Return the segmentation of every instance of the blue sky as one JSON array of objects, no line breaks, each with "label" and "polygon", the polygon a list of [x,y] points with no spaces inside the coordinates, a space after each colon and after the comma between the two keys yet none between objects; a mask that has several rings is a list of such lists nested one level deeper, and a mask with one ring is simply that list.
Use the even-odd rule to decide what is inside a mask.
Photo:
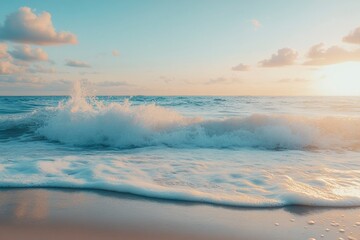
[{"label": "blue sky", "polygon": [[[316,44],[323,43],[325,49],[334,46],[339,46],[349,51],[356,51],[360,44],[343,43],[342,38],[360,26],[360,1],[354,0],[343,1],[337,0],[275,1],[241,1],[225,0],[171,1],[173,0],[149,1],[130,0],[126,1],[37,1],[3,1],[0,11],[0,26],[4,24],[5,20],[9,14],[16,12],[22,7],[29,7],[34,14],[38,15],[45,11],[51,14],[51,21],[57,32],[64,31],[74,34],[77,39],[77,44],[46,45],[24,42],[34,48],[40,48],[48,54],[48,63],[31,63],[54,69],[53,73],[30,73],[26,70],[0,75],[0,95],[65,94],[70,83],[77,80],[85,80],[94,84],[99,94],[110,94],[183,95],[307,95],[330,94],[312,88],[311,82],[317,81],[313,72],[325,66],[305,66],[301,64],[310,48]],[[294,61],[268,68],[259,67],[259,62],[270,57],[282,48],[294,49]],[[70,67],[65,64],[70,60],[85,63],[92,68]],[[9,49],[23,44],[10,39],[2,39]],[[239,63],[250,67],[248,71],[232,71]],[[17,81],[16,79],[32,78],[34,74],[37,79],[35,86],[31,87],[31,81]],[[357,55],[335,63],[342,64],[351,61],[358,61]],[[119,52],[119,56],[112,56],[113,51]],[[254,21],[258,22],[259,26],[254,26]]]}]

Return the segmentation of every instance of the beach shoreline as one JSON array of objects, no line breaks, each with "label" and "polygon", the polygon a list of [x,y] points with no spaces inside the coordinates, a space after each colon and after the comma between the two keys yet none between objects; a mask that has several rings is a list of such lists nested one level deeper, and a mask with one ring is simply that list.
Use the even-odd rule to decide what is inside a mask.
[{"label": "beach shoreline", "polygon": [[311,238],[320,239],[360,239],[360,226],[356,225],[360,220],[360,208],[332,208],[297,206],[278,208],[249,208],[227,207],[217,205],[155,199],[132,195],[113,192],[71,189],[35,188],[2,188],[0,192],[0,229],[3,239],[46,239],[50,236],[55,236],[61,239],[256,239],[307,239]]}]

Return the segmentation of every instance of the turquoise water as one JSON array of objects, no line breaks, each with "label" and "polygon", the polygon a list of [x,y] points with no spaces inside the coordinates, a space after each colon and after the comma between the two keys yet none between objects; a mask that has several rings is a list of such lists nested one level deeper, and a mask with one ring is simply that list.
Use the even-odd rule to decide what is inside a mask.
[{"label": "turquoise water", "polygon": [[360,97],[158,97],[145,96],[123,97],[86,97],[79,89],[70,97],[0,97],[0,187],[62,187],[109,190],[160,198],[202,202],[236,206],[272,207],[298,204],[314,206],[360,206]]}]

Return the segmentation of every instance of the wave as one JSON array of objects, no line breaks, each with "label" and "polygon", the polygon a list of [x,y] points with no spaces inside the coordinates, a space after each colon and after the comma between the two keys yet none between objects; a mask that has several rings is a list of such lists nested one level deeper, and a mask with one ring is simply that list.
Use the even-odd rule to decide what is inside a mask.
[{"label": "wave", "polygon": [[260,114],[219,119],[206,119],[199,117],[186,117],[171,109],[158,106],[154,104],[149,104],[134,106],[127,100],[121,103],[107,103],[85,95],[79,85],[70,99],[61,103],[56,107],[48,108],[25,115],[18,119],[7,118],[1,125],[0,132],[1,136],[15,137],[24,133],[34,132],[38,136],[65,144],[77,146],[105,146],[125,149],[151,146],[186,147],[221,148],[239,148],[243,147],[269,149],[343,149],[356,150],[360,148],[360,118],[338,117],[307,117],[290,115]]},{"label": "wave", "polygon": [[[92,189],[112,191],[170,200],[177,200],[246,207],[277,207],[293,205],[326,206],[333,207],[360,206],[360,181],[359,177],[360,137],[360,118],[332,116],[313,117],[279,114],[260,114],[212,119],[201,117],[190,117],[182,115],[172,109],[152,104],[134,105],[129,101],[108,103],[86,95],[79,84],[70,98],[67,98],[54,107],[38,106],[34,112],[0,115],[0,188],[17,187],[30,187]],[[144,148],[128,151],[116,151],[121,149]],[[240,151],[233,151],[228,149],[248,148]],[[299,151],[267,151],[267,150],[301,150]],[[307,151],[317,149],[322,151]]]},{"label": "wave", "polygon": [[164,145],[171,147],[192,147],[229,148],[245,147],[271,149],[327,149],[338,148],[357,149],[360,145],[360,120],[327,117],[319,119],[312,119],[303,117],[267,115],[256,114],[250,116],[229,118],[218,120],[206,120],[199,118],[186,118],[170,110],[153,105],[133,107],[128,103],[122,104],[112,104],[96,109],[92,109],[85,111],[72,111],[62,107],[44,126],[38,129],[38,133],[50,140],[54,140],[66,144],[78,146],[94,146],[98,145],[122,148],[129,148]]},{"label": "wave", "polygon": [[[122,161],[118,159],[114,161],[98,161],[88,155],[86,159],[74,156],[61,158],[54,161],[42,160],[14,161],[3,164],[3,171],[0,177],[0,188],[64,188],[111,191],[167,200],[185,201],[239,207],[280,207],[298,205],[329,207],[360,207],[360,196],[358,191],[360,184],[358,177],[360,170],[338,170],[327,168],[313,170],[299,166],[298,171],[292,172],[290,177],[286,168],[275,169],[271,167],[265,171],[248,168],[240,163],[235,169],[233,164],[228,164],[217,162],[214,166],[210,166],[215,163],[198,161],[199,165],[206,166],[207,171],[195,168],[191,177],[183,171],[187,167],[185,162],[177,162],[176,166],[169,162],[154,162],[144,161],[148,163],[140,166],[135,161]],[[172,172],[167,172],[170,167]]]},{"label": "wave", "polygon": [[250,197],[216,196],[215,194],[201,193],[195,193],[190,191],[168,190],[151,189],[125,184],[116,185],[110,184],[103,184],[99,183],[85,184],[83,186],[79,186],[69,183],[51,182],[53,183],[17,184],[4,184],[4,186],[0,186],[0,188],[37,188],[60,189],[68,189],[100,191],[105,191],[123,194],[129,194],[149,198],[162,200],[187,202],[191,203],[210,204],[227,207],[265,208],[274,208],[296,206],[321,207],[333,207],[337,208],[360,207],[360,201],[358,197],[350,197],[334,199],[323,199],[301,193],[290,193],[279,196],[282,199],[268,199],[260,197]]}]

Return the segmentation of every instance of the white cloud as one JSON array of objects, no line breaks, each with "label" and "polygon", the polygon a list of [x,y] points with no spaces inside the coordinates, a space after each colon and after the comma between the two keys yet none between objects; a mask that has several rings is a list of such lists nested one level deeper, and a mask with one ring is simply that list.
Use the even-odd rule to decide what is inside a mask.
[{"label": "white cloud", "polygon": [[51,14],[47,12],[43,12],[37,16],[29,7],[22,7],[17,11],[7,16],[4,23],[0,28],[0,39],[10,41],[30,44],[45,45],[72,44],[77,43],[77,39],[75,35],[71,33],[67,32],[56,32],[51,19]]},{"label": "white cloud", "polygon": [[39,48],[33,49],[28,45],[20,46],[16,46],[13,51],[8,51],[6,44],[0,44],[0,75],[20,74],[31,73],[50,73],[55,71],[38,64],[32,65],[28,63],[35,61],[48,61],[48,56],[43,50]]},{"label": "white cloud", "polygon": [[360,44],[360,27],[358,27],[347,35],[343,37],[343,41],[349,43],[356,44]]},{"label": "white cloud", "polygon": [[92,66],[87,63],[82,61],[74,60],[67,60],[65,64],[67,66],[73,67],[84,68],[92,68],[90,67]]},{"label": "white cloud", "polygon": [[259,20],[255,19],[253,19],[252,18],[251,23],[256,31],[258,29],[261,27],[262,27],[262,25]]},{"label": "white cloud", "polygon": [[250,70],[250,66],[248,65],[243,64],[239,64],[236,66],[232,67],[232,70],[235,71],[248,71]]},{"label": "white cloud", "polygon": [[19,72],[21,67],[22,66],[18,66],[14,65],[13,60],[11,56],[8,52],[8,48],[6,44],[2,43],[0,43],[0,75],[7,75]]},{"label": "white cloud", "polygon": [[326,65],[333,64],[350,61],[360,61],[360,49],[358,49],[350,51],[343,48],[339,46],[332,46],[328,48],[325,47],[324,43],[320,43],[311,47],[307,55],[308,59],[304,64],[307,65]]},{"label": "white cloud", "polygon": [[296,59],[297,59],[298,55],[297,51],[293,50],[295,49],[287,48],[284,48],[280,49],[268,59],[263,60],[259,62],[259,65],[263,67],[279,67],[283,66],[290,65],[294,64]]},{"label": "white cloud", "polygon": [[36,48],[32,49],[30,45],[24,45],[20,46],[17,46],[13,49],[15,50],[9,51],[9,52],[13,58],[18,59],[24,61],[46,61],[48,60],[48,56],[46,52],[42,49],[40,48]]}]

